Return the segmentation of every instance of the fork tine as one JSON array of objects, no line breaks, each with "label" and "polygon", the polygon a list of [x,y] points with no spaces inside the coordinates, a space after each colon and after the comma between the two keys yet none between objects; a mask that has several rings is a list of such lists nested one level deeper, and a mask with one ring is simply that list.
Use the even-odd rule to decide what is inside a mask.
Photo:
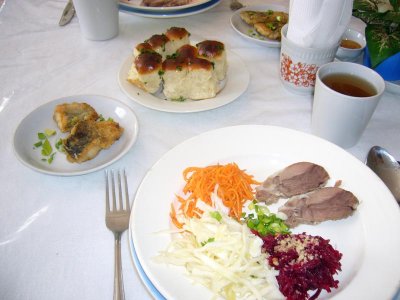
[{"label": "fork tine", "polygon": [[109,197],[109,186],[108,171],[106,170],[104,174],[105,174],[106,191],[106,212],[110,212]]},{"label": "fork tine", "polygon": [[112,198],[113,202],[112,209],[114,212],[116,209],[116,202],[115,185],[114,172],[112,171],[110,171],[112,187]]},{"label": "fork tine", "polygon": [[125,197],[126,207],[127,211],[130,211],[129,194],[128,189],[127,178],[126,173],[124,168],[123,173],[123,174],[125,189]]},{"label": "fork tine", "polygon": [[117,175],[118,179],[118,183],[119,199],[119,209],[122,210],[123,210],[122,192],[121,179],[121,175],[119,170]]}]

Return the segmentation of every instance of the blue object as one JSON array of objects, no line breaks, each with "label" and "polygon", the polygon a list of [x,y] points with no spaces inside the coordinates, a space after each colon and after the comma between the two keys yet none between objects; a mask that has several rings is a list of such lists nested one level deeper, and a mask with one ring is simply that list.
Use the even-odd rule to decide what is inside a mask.
[{"label": "blue object", "polygon": [[[400,80],[400,52],[396,53],[398,54],[393,55],[382,62],[375,68],[374,69],[377,73],[381,75],[384,80],[389,81],[395,81]],[[364,55],[363,64],[366,66],[371,68],[371,62],[368,47],[365,47],[364,51]]]}]

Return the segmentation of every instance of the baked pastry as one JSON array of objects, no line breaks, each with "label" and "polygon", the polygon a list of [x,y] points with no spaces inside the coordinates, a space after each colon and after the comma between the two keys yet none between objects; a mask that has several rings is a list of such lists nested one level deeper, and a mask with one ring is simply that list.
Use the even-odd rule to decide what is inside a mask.
[{"label": "baked pastry", "polygon": [[163,71],[164,95],[169,99],[177,101],[182,101],[186,99],[198,100],[215,97],[218,91],[218,80],[214,71],[213,63],[205,59],[200,58],[196,56],[197,50],[194,46],[188,45],[183,45],[176,53],[176,57],[167,59],[163,63]]},{"label": "baked pastry", "polygon": [[227,69],[227,58],[224,44],[218,41],[210,40],[206,40],[195,45],[197,46],[199,58],[200,57],[204,58],[210,61],[214,64],[214,68],[218,80],[222,80],[226,77]]},{"label": "baked pastry", "polygon": [[167,43],[166,47],[166,51],[167,55],[173,55],[179,48],[183,46],[183,45],[190,44],[190,34],[185,28],[177,27],[170,27],[165,33],[169,41]]},{"label": "baked pastry", "polygon": [[147,92],[152,93],[157,92],[160,88],[162,80],[161,78],[162,64],[162,56],[155,52],[143,52],[136,57],[131,67],[128,75],[127,80]]},{"label": "baked pastry", "polygon": [[150,38],[139,44],[134,48],[134,54],[135,58],[139,54],[144,52],[153,51],[159,53],[162,57],[163,60],[172,55],[182,46],[190,43],[189,38],[190,34],[185,28],[175,27],[171,27],[163,34],[156,34],[150,37]]},{"label": "baked pastry", "polygon": [[134,55],[135,59],[128,75],[128,81],[150,93],[155,93],[162,87],[164,95],[167,99],[178,101],[182,101],[186,99],[198,100],[215,97],[220,88],[219,81],[226,77],[227,69],[227,58],[224,44],[218,41],[208,40],[199,43],[195,46],[190,45],[190,34],[185,28],[177,27],[171,27],[163,34],[156,34],[134,48]]},{"label": "baked pastry", "polygon": [[59,128],[63,132],[69,132],[75,124],[80,121],[87,120],[98,120],[99,116],[93,107],[86,103],[80,103],[74,102],[72,103],[68,103],[60,104],[56,106],[54,111],[53,118]]}]

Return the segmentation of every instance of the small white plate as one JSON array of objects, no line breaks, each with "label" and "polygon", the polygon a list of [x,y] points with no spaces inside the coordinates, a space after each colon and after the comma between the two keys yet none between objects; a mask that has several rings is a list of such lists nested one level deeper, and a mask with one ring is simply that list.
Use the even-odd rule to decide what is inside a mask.
[{"label": "small white plate", "polygon": [[[92,95],[80,95],[61,98],[47,103],[37,108],[22,120],[15,132],[13,141],[14,151],[18,159],[25,165],[39,172],[52,175],[67,176],[80,175],[96,171],[109,165],[121,158],[132,147],[136,140],[138,133],[138,123],[137,118],[133,111],[126,105],[114,99],[102,96]],[[56,150],[53,144],[60,138],[68,135],[65,133],[61,133],[53,119],[54,110],[57,104],[72,102],[84,102],[92,106],[95,110],[105,118],[111,118],[123,127],[124,131],[120,139],[113,144],[109,149],[104,149],[93,159],[79,164],[68,162],[65,154]],[[56,130],[57,134],[49,138],[55,152],[57,152],[52,163],[50,164],[42,160],[41,148],[34,148],[34,144],[39,140],[37,134],[44,131],[46,129],[51,129]]]},{"label": "small white plate", "polygon": [[282,4],[267,4],[251,6],[247,6],[242,8],[238,10],[232,15],[230,20],[232,28],[240,35],[246,39],[259,45],[270,47],[280,47],[281,42],[276,40],[272,40],[262,36],[256,32],[254,28],[243,21],[240,16],[240,12],[245,11],[264,11],[264,12],[269,10],[278,11],[288,12],[288,6],[284,6],[284,0]]},{"label": "small white plate", "polygon": [[146,107],[160,111],[180,113],[186,113],[203,111],[213,109],[229,103],[233,101],[241,95],[247,89],[250,79],[249,73],[244,63],[239,56],[229,51],[227,51],[228,68],[225,85],[222,90],[218,93],[216,97],[202,100],[186,100],[181,102],[166,100],[163,94],[151,94],[146,92],[127,81],[127,75],[133,62],[133,56],[129,56],[124,62],[118,74],[118,81],[121,88],[127,96],[136,102]]},{"label": "small white plate", "polygon": [[177,10],[145,10],[128,5],[122,2],[121,1],[119,5],[119,9],[123,12],[137,16],[152,18],[163,18],[161,19],[170,18],[175,18],[184,17],[201,13],[211,9],[219,4],[223,0],[210,0],[199,5]]},{"label": "small white plate", "polygon": [[169,12],[181,10],[189,8],[198,6],[208,2],[212,0],[192,0],[190,4],[177,6],[165,7],[153,7],[145,6],[141,5],[142,0],[120,0],[120,3],[134,8],[141,11],[150,12]]}]

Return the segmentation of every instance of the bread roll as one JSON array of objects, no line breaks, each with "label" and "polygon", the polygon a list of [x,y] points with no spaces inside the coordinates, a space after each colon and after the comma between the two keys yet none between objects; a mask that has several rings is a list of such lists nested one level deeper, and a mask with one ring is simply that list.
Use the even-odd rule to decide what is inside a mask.
[{"label": "bread roll", "polygon": [[206,40],[201,42],[196,45],[198,52],[199,57],[205,58],[213,63],[216,74],[218,80],[222,80],[226,77],[227,69],[227,58],[224,44],[218,41],[210,40]]},{"label": "bread roll", "polygon": [[158,91],[161,85],[162,59],[161,55],[155,52],[143,52],[135,58],[130,70],[128,76],[127,80],[142,89],[150,93],[154,93]]}]

